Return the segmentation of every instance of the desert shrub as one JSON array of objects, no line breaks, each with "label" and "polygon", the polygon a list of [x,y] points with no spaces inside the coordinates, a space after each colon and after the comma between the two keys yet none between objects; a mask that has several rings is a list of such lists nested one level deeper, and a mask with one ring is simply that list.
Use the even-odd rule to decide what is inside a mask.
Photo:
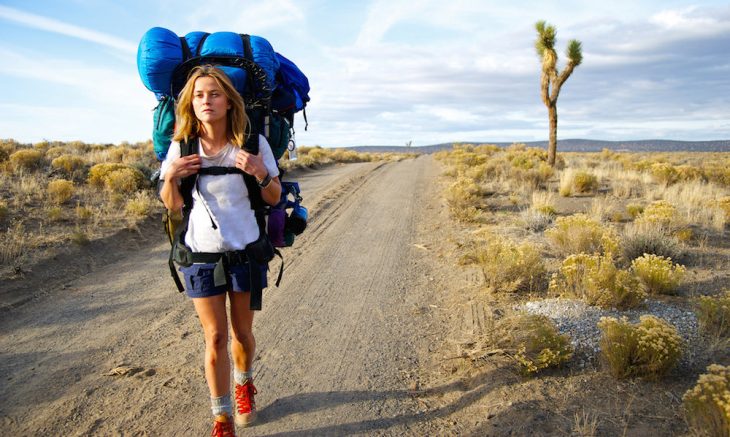
[{"label": "desert shrub", "polygon": [[545,231],[545,235],[560,254],[565,255],[581,253],[594,253],[598,252],[609,253],[617,253],[618,245],[618,241],[617,236],[613,230],[603,226],[598,222],[583,214],[575,214],[575,215],[557,218],[553,227]]},{"label": "desert shrub", "polygon": [[52,222],[54,222],[59,221],[63,219],[63,210],[61,207],[57,206],[52,206],[54,207],[49,208],[47,212],[47,219]]},{"label": "desert shrub", "polygon": [[530,208],[522,211],[520,217],[526,229],[535,232],[541,232],[548,228],[553,223],[554,215],[543,211]]},{"label": "desert shrub", "polygon": [[571,168],[568,168],[561,173],[559,180],[559,194],[564,197],[570,197],[573,193],[573,182],[575,170]]},{"label": "desert shrub", "polygon": [[583,170],[576,171],[571,169],[566,169],[561,175],[559,192],[561,196],[566,197],[573,195],[574,193],[585,194],[595,192],[598,188],[598,179],[595,175]]},{"label": "desert shrub", "polygon": [[682,354],[683,342],[675,327],[660,318],[649,315],[642,315],[638,324],[631,324],[625,319],[620,320],[610,317],[602,317],[597,326],[603,333],[600,341],[602,357],[615,377],[620,378],[639,376],[654,379],[662,377],[677,364]]},{"label": "desert shrub", "polygon": [[144,182],[144,175],[138,170],[131,168],[126,168],[114,171],[109,174],[105,182],[105,185],[108,190],[114,193],[131,193],[139,189]]},{"label": "desert shrub", "polygon": [[2,222],[8,217],[9,213],[9,209],[6,202],[4,200],[0,200],[0,222]]},{"label": "desert shrub", "polygon": [[676,294],[680,284],[685,276],[686,270],[684,266],[678,264],[674,264],[671,259],[652,254],[645,254],[633,260],[631,264],[631,269],[636,276],[650,294]]},{"label": "desert shrub", "polygon": [[47,187],[47,193],[51,201],[55,204],[60,205],[65,203],[70,200],[74,193],[74,185],[72,181],[61,179],[50,181]]},{"label": "desert shrub", "polygon": [[516,329],[512,331],[511,343],[516,349],[514,356],[523,374],[529,375],[534,374],[546,368],[559,366],[566,362],[572,357],[573,351],[568,335],[559,333],[554,323],[547,316],[528,314],[516,317]]},{"label": "desert shrub", "polygon": [[102,163],[92,166],[89,171],[88,182],[92,185],[98,187],[104,187],[111,192],[121,194],[133,192],[143,186],[145,177],[142,172],[136,169],[123,164],[113,163]]},{"label": "desert shrub", "polygon": [[592,199],[589,214],[593,218],[597,221],[601,222],[618,217],[619,219],[614,221],[620,221],[621,216],[616,202],[614,198],[605,196],[599,196]]},{"label": "desert shrub", "polygon": [[491,291],[498,292],[530,292],[535,291],[544,286],[546,279],[546,271],[539,252],[533,245],[526,242],[519,244],[497,236],[492,236],[474,246],[470,252],[466,254],[465,260],[475,264],[481,268],[487,288]]},{"label": "desert shrub", "polygon": [[700,329],[703,334],[718,338],[725,338],[730,337],[730,291],[726,291],[723,295],[717,296],[702,296],[697,299],[696,304],[696,312]]},{"label": "desert shrub", "polygon": [[704,180],[705,178],[700,168],[695,167],[690,165],[680,165],[676,167],[677,181],[695,181]]},{"label": "desert shrub", "polygon": [[100,188],[104,187],[109,174],[114,171],[126,168],[129,168],[123,164],[115,163],[102,163],[94,165],[90,168],[87,180],[90,185]]},{"label": "desert shrub", "polygon": [[49,142],[45,140],[41,141],[33,144],[33,148],[36,150],[40,151],[43,153],[52,147],[54,146]]},{"label": "desert shrub", "polygon": [[19,143],[12,139],[0,139],[0,163],[8,159],[10,155],[18,149]]},{"label": "desert shrub", "polygon": [[74,171],[75,171],[84,167],[85,163],[84,159],[78,156],[69,154],[64,154],[52,160],[51,164],[52,168],[63,171],[67,175],[72,175]]},{"label": "desert shrub", "polygon": [[584,171],[580,171],[575,174],[573,182],[573,186],[576,192],[581,193],[590,193],[596,191],[598,187],[598,180],[596,176],[590,173]]},{"label": "desert shrub", "polygon": [[730,429],[730,366],[724,366],[713,364],[707,367],[707,373],[700,375],[697,384],[683,395],[683,404],[689,426],[699,435],[705,435],[715,437],[727,437]]},{"label": "desert shrub", "polygon": [[84,246],[89,244],[90,240],[86,232],[78,228],[76,228],[74,232],[72,232],[69,236],[70,241],[80,246]]},{"label": "desert shrub", "polygon": [[86,220],[92,217],[93,215],[93,210],[90,208],[82,206],[78,203],[75,210],[76,217],[81,220]]},{"label": "desert shrub", "polygon": [[723,211],[725,215],[726,221],[730,221],[730,196],[726,196],[717,200],[717,207],[718,207]]},{"label": "desert shrub", "polygon": [[635,219],[643,213],[644,209],[645,208],[641,205],[637,204],[630,204],[626,205],[626,211],[629,216],[633,219]]},{"label": "desert shrub", "polygon": [[68,154],[68,148],[63,146],[58,146],[48,149],[45,153],[45,158],[48,159],[52,160],[62,155],[67,154]]},{"label": "desert shrub", "polygon": [[652,226],[660,226],[669,229],[673,229],[679,227],[679,217],[676,207],[670,203],[664,200],[658,200],[646,206],[644,210],[637,218],[635,222],[639,224],[646,224]]},{"label": "desert shrub", "polygon": [[646,295],[636,278],[628,271],[618,269],[610,256],[589,255],[582,253],[581,254],[571,255],[564,260],[558,272],[551,277],[550,288],[550,293],[577,297],[589,304],[605,308],[627,309],[635,307],[643,303]]},{"label": "desert shrub", "polygon": [[22,149],[16,151],[9,156],[9,162],[15,169],[34,170],[41,167],[43,160],[43,154],[41,151],[32,149]]},{"label": "desert shrub", "polygon": [[684,255],[685,249],[679,239],[666,229],[661,226],[654,226],[650,224],[629,224],[623,228],[620,245],[624,260],[629,262],[645,254],[652,254],[676,260],[680,260]]},{"label": "desert shrub", "polygon": [[146,191],[136,193],[135,197],[127,201],[125,208],[125,212],[129,215],[136,218],[143,218],[148,216],[157,209],[158,204],[155,198]]},{"label": "desert shrub", "polygon": [[557,212],[555,206],[555,197],[553,193],[548,191],[534,191],[532,194],[532,198],[531,209],[542,213],[546,215],[554,216]]},{"label": "desert shrub", "polygon": [[650,168],[650,172],[653,177],[657,182],[665,185],[669,185],[677,181],[678,177],[678,173],[675,167],[671,164],[664,162],[652,164]]},{"label": "desert shrub", "polygon": [[462,222],[470,222],[475,220],[479,214],[477,207],[479,205],[482,194],[482,189],[474,181],[467,178],[459,178],[447,188],[445,195],[449,209],[453,217]]}]

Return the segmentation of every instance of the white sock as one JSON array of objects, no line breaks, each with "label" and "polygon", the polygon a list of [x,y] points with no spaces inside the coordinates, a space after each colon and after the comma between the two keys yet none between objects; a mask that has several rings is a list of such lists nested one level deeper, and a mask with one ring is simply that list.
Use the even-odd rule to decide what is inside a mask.
[{"label": "white sock", "polygon": [[232,415],[232,411],[233,411],[231,398],[230,393],[219,397],[211,397],[212,412],[214,416],[218,416],[223,414],[227,414],[230,418]]},{"label": "white sock", "polygon": [[234,367],[234,379],[236,384],[243,385],[247,379],[253,379],[253,369],[249,369],[248,371],[242,371]]}]

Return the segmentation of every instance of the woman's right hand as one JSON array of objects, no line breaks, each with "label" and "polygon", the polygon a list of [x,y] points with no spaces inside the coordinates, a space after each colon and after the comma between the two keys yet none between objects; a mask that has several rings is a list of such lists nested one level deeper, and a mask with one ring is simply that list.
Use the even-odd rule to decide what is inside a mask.
[{"label": "woman's right hand", "polygon": [[185,156],[175,159],[170,165],[166,173],[165,179],[169,181],[176,179],[180,179],[189,176],[198,172],[201,165],[201,157],[197,154],[194,154]]},{"label": "woman's right hand", "polygon": [[181,178],[189,176],[198,172],[201,165],[201,159],[198,154],[194,154],[175,159],[170,164],[165,174],[164,182],[160,192],[160,196],[164,204],[169,210],[178,211],[183,207],[184,200],[181,195],[178,184]]}]

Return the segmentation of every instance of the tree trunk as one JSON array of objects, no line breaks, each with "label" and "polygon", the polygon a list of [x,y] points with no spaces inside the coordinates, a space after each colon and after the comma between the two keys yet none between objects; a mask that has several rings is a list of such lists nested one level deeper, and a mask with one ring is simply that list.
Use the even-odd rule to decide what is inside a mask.
[{"label": "tree trunk", "polygon": [[557,103],[554,99],[548,107],[549,119],[549,133],[548,156],[548,163],[551,167],[555,166],[556,157],[557,139]]}]

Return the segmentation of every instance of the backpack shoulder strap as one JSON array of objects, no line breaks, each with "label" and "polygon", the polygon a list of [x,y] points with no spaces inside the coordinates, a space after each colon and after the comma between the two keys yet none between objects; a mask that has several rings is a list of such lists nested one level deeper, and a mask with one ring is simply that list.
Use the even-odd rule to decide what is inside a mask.
[{"label": "backpack shoulder strap", "polygon": [[[192,190],[195,185],[197,174],[194,174],[181,179],[180,192],[184,201],[184,210],[192,207]],[[197,137],[190,137],[186,140],[185,140],[180,143],[181,157],[188,156],[197,153],[199,142]]]},{"label": "backpack shoulder strap", "polygon": [[[256,211],[261,209],[266,206],[261,195],[261,190],[254,176],[244,173],[243,176],[248,192],[252,210]],[[257,130],[252,126],[252,132],[248,137],[243,149],[250,153],[255,154],[259,154],[259,135]]]}]

